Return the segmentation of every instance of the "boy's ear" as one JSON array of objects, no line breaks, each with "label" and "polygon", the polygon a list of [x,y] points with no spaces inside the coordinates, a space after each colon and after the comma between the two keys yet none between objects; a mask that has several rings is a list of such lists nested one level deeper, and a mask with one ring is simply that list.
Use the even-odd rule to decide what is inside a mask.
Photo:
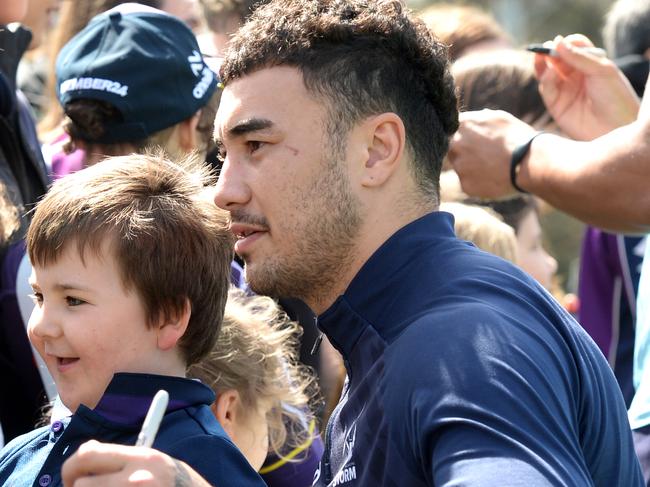
[{"label": "boy's ear", "polygon": [[388,112],[368,118],[365,123],[367,150],[367,156],[361,182],[364,187],[373,187],[380,186],[388,180],[398,167],[402,158],[406,141],[405,128],[402,120],[396,113]]},{"label": "boy's ear", "polygon": [[239,392],[234,389],[229,389],[218,394],[216,399],[211,406],[211,409],[214,415],[231,439],[232,441],[235,431],[235,425],[238,420],[238,413],[240,406],[240,399]]},{"label": "boy's ear", "polygon": [[186,299],[183,310],[175,315],[162,318],[157,333],[158,348],[164,351],[170,350],[178,344],[178,342],[184,334],[187,328],[191,314],[191,305],[188,299]]}]

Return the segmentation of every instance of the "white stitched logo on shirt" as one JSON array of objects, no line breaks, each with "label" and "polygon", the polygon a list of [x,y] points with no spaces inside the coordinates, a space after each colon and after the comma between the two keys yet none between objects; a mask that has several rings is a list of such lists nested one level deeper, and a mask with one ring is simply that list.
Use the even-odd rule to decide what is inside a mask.
[{"label": "white stitched logo on shirt", "polygon": [[351,481],[356,480],[357,476],[356,475],[356,466],[353,464],[351,464],[346,466],[336,474],[331,484],[332,487],[335,487],[346,483]]},{"label": "white stitched logo on shirt", "polygon": [[356,423],[352,425],[351,429],[347,432],[345,441],[343,447],[343,455],[347,460],[351,459],[352,453],[356,439]]}]

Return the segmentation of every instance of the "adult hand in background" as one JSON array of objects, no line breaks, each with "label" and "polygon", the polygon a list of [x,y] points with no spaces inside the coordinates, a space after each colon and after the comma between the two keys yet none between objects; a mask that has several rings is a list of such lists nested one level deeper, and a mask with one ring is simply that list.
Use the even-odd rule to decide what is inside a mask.
[{"label": "adult hand in background", "polygon": [[603,135],[618,127],[629,124],[637,118],[640,102],[629,82],[613,62],[605,57],[580,48],[593,47],[593,43],[586,37],[580,34],[573,34],[564,38],[558,35],[553,42],[546,42],[545,46],[554,48],[557,53],[557,57],[539,54],[535,55],[535,70],[539,83],[539,90],[547,108],[563,132],[571,138],[578,140],[590,140]]},{"label": "adult hand in background", "polygon": [[[459,177],[463,191],[469,195],[486,199],[497,199],[509,196],[517,192],[510,182],[510,163],[513,150],[530,139],[537,132],[534,128],[506,112],[487,110],[460,113],[460,128],[452,138],[448,159]],[[518,177],[517,182],[521,187],[521,181]]]},{"label": "adult hand in background", "polygon": [[93,440],[82,445],[64,464],[62,468],[62,479],[65,487],[89,487],[118,486],[163,487],[210,487],[208,483],[193,470],[184,463],[174,459],[160,451],[150,448],[101,443]]}]

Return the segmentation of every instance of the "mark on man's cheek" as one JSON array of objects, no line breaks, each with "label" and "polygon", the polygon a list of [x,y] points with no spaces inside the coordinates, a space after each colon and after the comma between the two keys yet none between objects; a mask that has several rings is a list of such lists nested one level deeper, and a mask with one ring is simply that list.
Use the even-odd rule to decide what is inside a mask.
[{"label": "mark on man's cheek", "polygon": [[288,145],[286,145],[287,150],[288,150],[294,155],[292,156],[297,156],[299,154],[299,150],[295,148]]}]

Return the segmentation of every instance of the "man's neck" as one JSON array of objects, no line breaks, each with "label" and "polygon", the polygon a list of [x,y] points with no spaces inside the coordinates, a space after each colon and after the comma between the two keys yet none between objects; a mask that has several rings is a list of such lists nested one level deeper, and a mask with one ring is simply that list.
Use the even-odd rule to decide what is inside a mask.
[{"label": "man's neck", "polygon": [[327,289],[312,296],[303,298],[306,304],[318,315],[326,311],[347,289],[349,285],[364,265],[377,250],[394,234],[403,227],[429,213],[436,210],[438,206],[431,204],[416,206],[411,205],[402,207],[400,211],[395,212],[393,217],[379,212],[366,218],[360,230],[353,258],[341,268],[336,278],[332,280],[333,284]]}]

